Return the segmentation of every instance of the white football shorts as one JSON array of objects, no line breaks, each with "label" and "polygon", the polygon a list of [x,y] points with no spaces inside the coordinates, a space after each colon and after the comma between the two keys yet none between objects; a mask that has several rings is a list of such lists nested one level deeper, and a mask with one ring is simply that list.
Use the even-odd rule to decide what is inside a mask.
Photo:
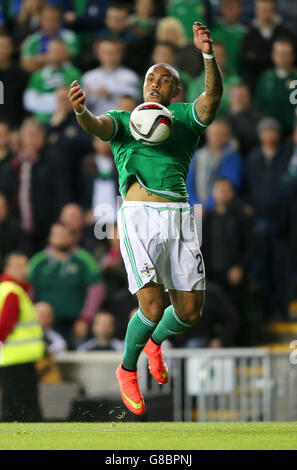
[{"label": "white football shorts", "polygon": [[168,203],[137,201],[124,201],[118,213],[118,225],[121,251],[127,272],[130,292],[134,294],[150,281],[163,285],[166,291],[170,289],[182,291],[205,290],[205,274],[203,258],[200,250],[194,216],[193,209],[188,203],[176,202]]}]

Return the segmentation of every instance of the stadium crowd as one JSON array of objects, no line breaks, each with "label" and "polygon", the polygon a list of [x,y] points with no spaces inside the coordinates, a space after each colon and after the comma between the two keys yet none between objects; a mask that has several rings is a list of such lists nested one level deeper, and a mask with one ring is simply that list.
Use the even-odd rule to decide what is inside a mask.
[{"label": "stadium crowd", "polygon": [[[182,81],[182,91],[177,101],[193,102],[204,89],[203,59],[192,44],[192,23],[197,20],[206,24],[211,30],[216,58],[223,72],[224,92],[216,120],[207,129],[191,162],[187,183],[190,204],[203,203],[202,249],[207,271],[207,294],[203,320],[187,334],[172,340],[173,347],[217,347],[261,344],[265,339],[265,324],[273,319],[292,319],[296,314],[291,307],[297,297],[297,132],[296,118],[297,60],[297,3],[293,0],[140,0],[120,2],[109,0],[10,0],[0,3],[0,76],[3,99],[0,105],[0,262],[3,280],[7,279],[5,258],[12,252],[26,253],[28,261],[28,281],[31,285],[38,315],[50,353],[70,349],[83,351],[122,349],[124,332],[129,316],[138,303],[129,292],[117,236],[116,217],[118,191],[117,174],[109,144],[87,134],[80,128],[67,97],[69,84],[76,78],[86,91],[88,108],[97,115],[112,109],[131,111],[142,101],[141,88],[145,72],[152,63],[167,62],[178,69]],[[101,203],[111,207],[103,224],[97,216],[95,209]],[[4,341],[8,331],[2,326],[0,317],[0,341]],[[108,237],[99,236],[108,229]]]}]

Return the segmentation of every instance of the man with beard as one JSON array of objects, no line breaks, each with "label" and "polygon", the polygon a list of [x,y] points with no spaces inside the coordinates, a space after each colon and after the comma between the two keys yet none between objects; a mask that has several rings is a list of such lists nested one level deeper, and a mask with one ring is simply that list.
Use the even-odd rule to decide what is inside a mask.
[{"label": "man with beard", "polygon": [[31,258],[30,263],[30,280],[33,284],[36,302],[45,301],[53,307],[55,320],[53,328],[61,334],[69,344],[70,349],[76,347],[87,335],[90,325],[101,306],[104,294],[104,290],[101,273],[93,257],[85,250],[73,246],[72,236],[69,228],[59,223],[55,223],[51,228],[48,247]]}]

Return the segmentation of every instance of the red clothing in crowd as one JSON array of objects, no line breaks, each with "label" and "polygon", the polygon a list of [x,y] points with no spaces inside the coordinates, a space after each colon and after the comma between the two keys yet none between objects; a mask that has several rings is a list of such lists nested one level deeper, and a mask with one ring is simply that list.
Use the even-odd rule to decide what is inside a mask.
[{"label": "red clothing in crowd", "polygon": [[[0,341],[5,343],[6,337],[10,334],[19,318],[19,300],[18,296],[14,293],[10,293],[6,298],[4,303],[0,311]],[[29,283],[15,280],[10,276],[4,273],[0,278],[1,282],[7,281],[11,281],[15,283],[21,287],[30,295],[31,290],[31,286]]]}]

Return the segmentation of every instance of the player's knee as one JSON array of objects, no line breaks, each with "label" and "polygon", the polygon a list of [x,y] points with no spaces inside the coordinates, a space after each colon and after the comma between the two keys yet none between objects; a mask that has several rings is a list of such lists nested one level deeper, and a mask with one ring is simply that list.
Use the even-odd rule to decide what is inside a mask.
[{"label": "player's knee", "polygon": [[199,322],[202,316],[203,307],[203,303],[198,302],[193,305],[189,305],[184,311],[184,317],[186,322],[189,323],[194,324]]},{"label": "player's knee", "polygon": [[151,302],[146,304],[145,308],[142,309],[142,310],[144,314],[149,320],[153,322],[157,322],[160,321],[164,311],[164,307],[162,302],[157,301],[153,301]]},{"label": "player's knee", "polygon": [[198,323],[200,321],[202,314],[202,309],[194,309],[194,310],[186,312],[186,322],[192,324]]}]

